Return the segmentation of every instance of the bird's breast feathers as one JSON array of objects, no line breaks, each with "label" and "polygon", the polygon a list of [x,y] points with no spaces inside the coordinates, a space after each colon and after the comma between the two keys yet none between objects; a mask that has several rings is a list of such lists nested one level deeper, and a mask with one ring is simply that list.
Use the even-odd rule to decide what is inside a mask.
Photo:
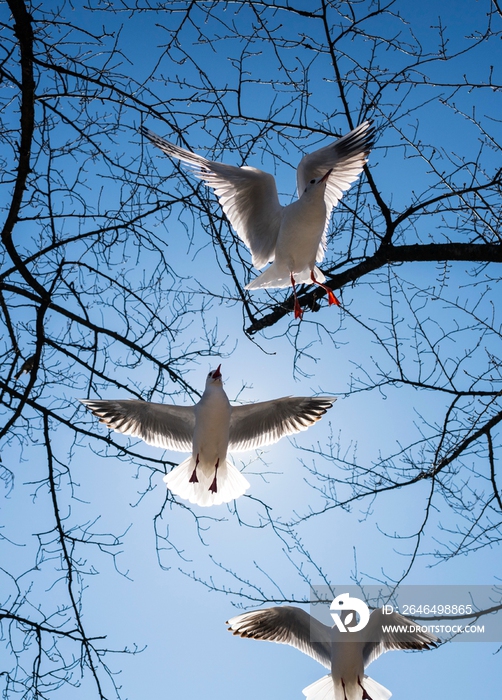
[{"label": "bird's breast feathers", "polygon": [[358,674],[361,678],[364,674],[364,666],[362,648],[363,650],[364,643],[349,640],[349,642],[344,641],[337,643],[333,642],[332,673],[334,678],[346,678],[344,679],[355,678]]},{"label": "bird's breast feathers", "polygon": [[317,202],[317,206],[304,205],[300,206],[304,198],[287,206],[283,214],[276,249],[276,262],[286,261],[290,269],[298,272],[307,267],[312,267],[315,262],[324,229],[326,209],[324,201]]},{"label": "bird's breast feathers", "polygon": [[193,455],[199,454],[200,462],[207,461],[213,466],[217,459],[224,460],[227,452],[229,437],[229,428],[231,412],[231,406],[225,394],[223,390],[205,393],[195,408],[195,426],[193,440]]}]

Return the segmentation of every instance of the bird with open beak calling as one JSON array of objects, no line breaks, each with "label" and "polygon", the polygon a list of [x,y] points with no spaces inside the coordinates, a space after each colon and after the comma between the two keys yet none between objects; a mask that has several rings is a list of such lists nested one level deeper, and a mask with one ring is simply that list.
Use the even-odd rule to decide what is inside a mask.
[{"label": "bird with open beak calling", "polygon": [[326,234],[332,210],[346,191],[362,172],[374,139],[374,130],[370,121],[366,121],[346,135],[331,144],[304,156],[297,167],[297,200],[286,206],[280,204],[274,177],[268,173],[249,166],[238,167],[212,161],[171,143],[145,128],[141,131],[150,141],[172,158],[176,158],[192,168],[194,174],[215,190],[223,210],[235,231],[251,251],[253,265],[260,270],[269,262],[273,264],[247,285],[246,289],[293,287],[295,318],[301,318],[303,312],[297,299],[296,284],[312,283],[324,289],[330,304],[340,305],[332,290],[325,284],[326,278],[316,264],[323,260],[326,246]]},{"label": "bird with open beak calling", "polygon": [[191,455],[163,478],[168,487],[175,495],[201,506],[210,506],[228,502],[241,496],[251,485],[228,458],[227,451],[246,451],[274,443],[283,437],[306,429],[320,419],[336,399],[332,397],[284,397],[268,401],[236,406],[231,405],[223,388],[220,364],[217,369],[209,372],[201,399],[195,406],[178,406],[135,400],[107,400],[89,399],[81,400],[106,426],[119,432],[137,437],[152,445],[176,451],[191,451]]}]

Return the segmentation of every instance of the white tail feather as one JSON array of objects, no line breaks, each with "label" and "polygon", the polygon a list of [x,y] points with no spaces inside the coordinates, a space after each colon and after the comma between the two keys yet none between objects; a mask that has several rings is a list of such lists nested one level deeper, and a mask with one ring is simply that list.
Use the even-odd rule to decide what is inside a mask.
[{"label": "white tail feather", "polygon": [[[288,269],[283,267],[279,268],[274,261],[271,266],[248,284],[245,289],[274,288],[283,288],[291,286],[291,273]],[[295,284],[311,284],[311,269],[308,267],[301,271],[294,273]],[[326,278],[318,267],[314,267],[314,272],[316,280],[321,283],[324,283]]]},{"label": "white tail feather", "polygon": [[325,676],[303,689],[302,693],[306,696],[307,700],[335,700],[335,691],[332,677],[330,674]]},{"label": "white tail feather", "polygon": [[[307,700],[346,700],[361,700],[363,695],[361,687],[352,683],[347,685],[344,692],[341,682],[334,683],[331,674],[325,676],[303,689],[303,693]],[[389,690],[371,678],[365,675],[362,681],[362,685],[371,700],[388,700],[392,694]]]},{"label": "white tail feather", "polygon": [[[316,266],[314,269],[314,273],[316,281],[322,284],[326,281],[326,277],[325,276],[320,269]],[[301,280],[306,282],[307,283],[311,282],[310,271],[308,271],[308,280]],[[304,272],[301,274],[304,274],[305,270]],[[295,278],[296,280],[296,276],[295,274]]]},{"label": "white tail feather", "polygon": [[191,455],[162,479],[173,493],[190,502],[203,507],[222,504],[240,497],[251,485],[233,464],[227,460],[220,462],[217,474],[217,491],[213,493],[210,489],[214,476],[214,472],[208,477],[201,468],[197,469],[198,482],[190,483],[190,478],[195,467],[195,459]]},{"label": "white tail feather", "polygon": [[367,693],[371,698],[373,700],[387,700],[391,697],[392,693],[386,688],[380,684],[370,677],[365,675],[362,681],[362,684]]}]

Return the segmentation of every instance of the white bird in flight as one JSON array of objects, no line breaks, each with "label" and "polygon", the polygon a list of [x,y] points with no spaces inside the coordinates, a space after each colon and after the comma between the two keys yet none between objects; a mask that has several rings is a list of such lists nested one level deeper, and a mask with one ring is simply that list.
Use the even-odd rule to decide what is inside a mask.
[{"label": "white bird in flight", "polygon": [[107,427],[128,435],[140,438],[151,445],[177,451],[191,451],[192,455],[163,478],[168,487],[175,495],[201,506],[218,505],[238,498],[250,487],[249,483],[227,457],[227,451],[246,451],[274,443],[283,437],[307,429],[322,417],[335,401],[335,397],[287,397],[245,405],[231,406],[223,387],[220,367],[208,373],[204,394],[195,406],[176,406],[136,400],[81,400]]},{"label": "white bird in flight", "polygon": [[[310,656],[330,670],[330,674],[313,683],[302,691],[308,700],[387,700],[392,695],[389,690],[364,674],[364,669],[384,652],[401,649],[427,649],[437,646],[438,639],[434,635],[418,630],[414,622],[398,613],[384,614],[380,608],[373,611],[366,626],[358,632],[340,631],[337,626],[329,627],[299,608],[292,606],[281,606],[246,613],[228,620],[229,630],[241,637],[272,641],[291,645]],[[384,632],[383,626],[397,626],[400,631]]]},{"label": "white bird in flight", "polygon": [[194,174],[215,190],[223,210],[235,231],[251,251],[253,265],[261,270],[269,261],[273,264],[247,285],[245,289],[293,287],[295,318],[301,318],[303,312],[297,299],[296,284],[311,282],[325,289],[330,304],[340,305],[331,289],[324,284],[326,278],[316,264],[323,260],[326,246],[326,234],[332,210],[352,183],[358,178],[363,169],[373,142],[374,132],[371,122],[366,121],[346,135],[331,144],[303,157],[297,168],[297,200],[285,207],[280,204],[274,177],[270,174],[253,167],[246,166],[238,167],[211,161],[167,141],[146,128],[142,128],[142,133],[169,156],[180,160],[192,168]]}]

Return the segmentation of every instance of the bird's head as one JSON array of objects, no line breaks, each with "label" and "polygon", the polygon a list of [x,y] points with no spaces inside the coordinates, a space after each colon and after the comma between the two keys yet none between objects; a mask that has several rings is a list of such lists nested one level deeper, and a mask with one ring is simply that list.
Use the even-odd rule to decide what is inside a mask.
[{"label": "bird's head", "polygon": [[208,375],[206,384],[210,384],[220,382],[218,383],[222,383],[222,375],[220,370],[221,368],[221,364],[216,368],[218,369],[210,371]]},{"label": "bird's head", "polygon": [[307,184],[303,193],[303,194],[310,193],[319,192],[323,192],[323,193],[329,177],[332,172],[333,168],[330,168],[323,176],[316,178],[311,179]]}]

